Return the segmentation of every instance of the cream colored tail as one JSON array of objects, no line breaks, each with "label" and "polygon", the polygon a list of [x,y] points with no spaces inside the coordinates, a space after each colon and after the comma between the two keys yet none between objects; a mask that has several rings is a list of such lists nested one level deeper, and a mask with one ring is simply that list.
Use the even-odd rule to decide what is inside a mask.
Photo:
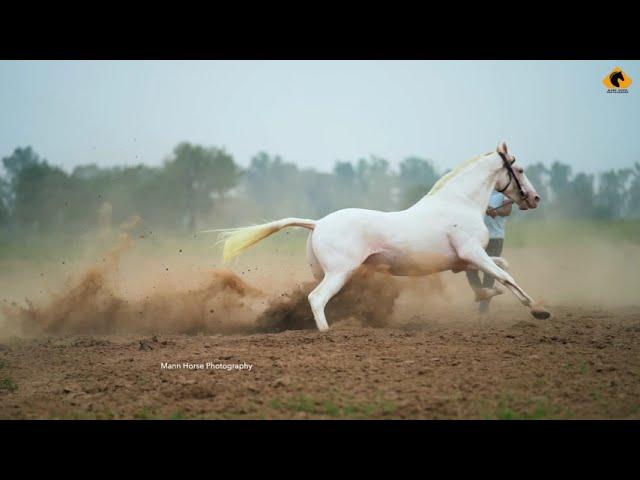
[{"label": "cream colored tail", "polygon": [[286,227],[294,226],[307,228],[313,230],[316,224],[315,220],[295,218],[287,218],[272,222],[253,226],[228,229],[221,229],[207,230],[200,233],[219,232],[219,241],[224,242],[223,253],[223,259],[225,262],[238,255],[252,245],[260,241],[274,233]]}]

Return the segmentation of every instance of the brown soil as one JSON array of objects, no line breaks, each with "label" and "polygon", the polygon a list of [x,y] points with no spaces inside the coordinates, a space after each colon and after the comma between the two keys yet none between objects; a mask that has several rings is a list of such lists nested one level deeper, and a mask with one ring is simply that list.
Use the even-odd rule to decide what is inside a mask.
[{"label": "brown soil", "polygon": [[[556,306],[554,319],[542,321],[523,318],[521,307],[496,305],[490,318],[480,319],[469,310],[464,314],[432,314],[415,316],[404,323],[377,329],[351,318],[335,323],[328,333],[304,330],[236,335],[70,335],[8,340],[0,345],[0,418],[640,418],[640,308],[597,309]],[[161,363],[252,363],[252,371],[198,370],[161,370]]]},{"label": "brown soil", "polygon": [[[537,299],[545,299],[554,317],[537,321],[507,293],[493,300],[491,316],[478,318],[464,274],[402,279],[362,270],[326,308],[331,331],[316,332],[306,296],[314,286],[303,256],[291,251],[278,252],[278,243],[242,258],[231,270],[216,269],[201,252],[185,253],[189,245],[175,245],[174,254],[132,249],[134,221],[124,226],[116,246],[83,262],[47,264],[32,262],[6,264],[0,282],[0,418],[594,418],[640,418],[640,314],[635,283],[640,250],[634,246],[614,250],[510,248],[508,255],[516,280]],[[162,362],[173,364],[252,364],[252,370],[188,369],[161,369]]]}]

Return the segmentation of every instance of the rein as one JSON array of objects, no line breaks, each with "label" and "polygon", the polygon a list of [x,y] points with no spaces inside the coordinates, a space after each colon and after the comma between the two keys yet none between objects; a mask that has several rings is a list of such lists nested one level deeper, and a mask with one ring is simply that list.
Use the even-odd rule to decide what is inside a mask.
[{"label": "rein", "polygon": [[503,193],[510,185],[512,180],[515,181],[520,197],[522,200],[526,199],[526,195],[524,190],[512,167],[512,163],[515,163],[515,158],[513,162],[509,162],[505,154],[499,151],[497,151],[503,161],[504,166],[507,170],[509,174],[509,181],[505,187],[500,190],[496,190],[500,193]]}]

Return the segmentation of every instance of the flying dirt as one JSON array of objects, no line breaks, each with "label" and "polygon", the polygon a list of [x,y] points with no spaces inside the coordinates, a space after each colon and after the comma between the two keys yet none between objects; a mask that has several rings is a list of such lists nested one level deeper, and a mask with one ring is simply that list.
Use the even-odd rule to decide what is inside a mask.
[{"label": "flying dirt", "polygon": [[[122,291],[119,277],[123,255],[135,247],[134,236],[127,232],[134,229],[140,220],[134,219],[120,226],[122,230],[115,245],[97,257],[100,259],[87,267],[73,279],[67,279],[65,288],[38,302],[26,298],[24,306],[16,302],[4,302],[0,306],[5,317],[6,328],[26,336],[48,335],[133,333],[194,334],[278,332],[284,330],[314,328],[313,316],[306,297],[318,283],[314,281],[306,282],[291,291],[278,294],[274,296],[251,285],[232,271],[224,269],[211,269],[201,276],[199,284],[184,290],[174,290],[158,280],[151,290],[134,297],[127,297]],[[393,306],[400,293],[400,285],[388,276],[363,268],[349,283],[346,289],[331,302],[329,309],[335,319],[351,318],[361,323],[380,327],[387,324],[393,312]],[[427,283],[432,292],[440,292],[445,289],[436,276]]]}]

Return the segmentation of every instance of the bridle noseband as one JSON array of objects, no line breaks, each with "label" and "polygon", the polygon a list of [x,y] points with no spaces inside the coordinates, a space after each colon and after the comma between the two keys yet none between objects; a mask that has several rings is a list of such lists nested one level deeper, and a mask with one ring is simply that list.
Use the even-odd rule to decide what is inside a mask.
[{"label": "bridle noseband", "polygon": [[521,199],[524,200],[526,199],[526,193],[523,188],[512,167],[512,164],[515,163],[515,159],[510,163],[505,154],[497,150],[497,152],[500,156],[507,171],[509,175],[509,181],[506,186],[502,189],[496,191],[503,193],[510,185],[512,180],[515,181]]}]

